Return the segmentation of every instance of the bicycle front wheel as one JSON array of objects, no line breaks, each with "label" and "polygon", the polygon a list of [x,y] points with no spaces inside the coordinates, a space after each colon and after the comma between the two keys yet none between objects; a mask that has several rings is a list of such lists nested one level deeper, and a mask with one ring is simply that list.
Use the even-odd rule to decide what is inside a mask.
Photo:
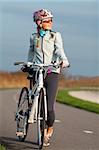
[{"label": "bicycle front wheel", "polygon": [[37,121],[37,127],[38,141],[39,149],[42,149],[44,140],[44,136],[45,122],[45,113],[44,98],[44,93],[43,89],[41,89],[39,94],[38,105]]},{"label": "bicycle front wheel", "polygon": [[28,128],[28,123],[29,111],[28,107],[29,109],[29,101],[28,90],[25,86],[24,88],[22,88],[19,98],[18,106],[16,116],[17,127],[17,131],[16,134],[19,140],[20,141],[24,141],[26,137]]}]

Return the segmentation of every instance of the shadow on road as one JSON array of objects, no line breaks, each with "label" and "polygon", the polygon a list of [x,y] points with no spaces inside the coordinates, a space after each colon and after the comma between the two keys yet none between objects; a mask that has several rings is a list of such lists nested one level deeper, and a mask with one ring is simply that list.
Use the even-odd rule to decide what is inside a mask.
[{"label": "shadow on road", "polygon": [[0,144],[4,145],[7,149],[8,150],[20,150],[18,149],[23,150],[33,150],[34,148],[34,150],[38,149],[37,143],[35,142],[27,141],[23,142],[19,142],[16,138],[6,137],[0,137]]}]

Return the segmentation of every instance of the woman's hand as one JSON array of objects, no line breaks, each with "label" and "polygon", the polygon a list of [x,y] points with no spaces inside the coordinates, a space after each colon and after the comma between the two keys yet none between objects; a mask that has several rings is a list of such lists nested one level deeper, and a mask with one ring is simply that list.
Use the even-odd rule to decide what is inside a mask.
[{"label": "woman's hand", "polygon": [[24,72],[27,72],[28,70],[28,69],[27,65],[23,65],[25,66],[22,66],[21,70]]},{"label": "woman's hand", "polygon": [[64,60],[60,63],[62,68],[70,67],[70,62],[69,64],[68,60]]}]

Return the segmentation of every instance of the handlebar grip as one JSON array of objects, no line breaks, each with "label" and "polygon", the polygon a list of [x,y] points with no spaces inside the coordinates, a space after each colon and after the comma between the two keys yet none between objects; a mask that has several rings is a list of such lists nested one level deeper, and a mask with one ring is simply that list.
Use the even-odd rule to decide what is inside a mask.
[{"label": "handlebar grip", "polygon": [[24,64],[24,62],[15,62],[14,65],[17,65]]}]

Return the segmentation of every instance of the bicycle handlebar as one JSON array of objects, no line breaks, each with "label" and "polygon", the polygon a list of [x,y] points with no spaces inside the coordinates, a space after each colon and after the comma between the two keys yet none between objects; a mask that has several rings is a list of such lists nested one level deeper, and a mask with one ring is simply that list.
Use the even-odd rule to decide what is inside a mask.
[{"label": "bicycle handlebar", "polygon": [[44,64],[40,63],[42,64],[37,64],[30,62],[15,62],[14,65],[18,65],[30,67],[41,67],[39,68],[48,67],[60,67],[61,65],[61,63],[55,63],[57,62],[53,63],[53,62],[49,64]]},{"label": "bicycle handlebar", "polygon": [[23,65],[25,63],[23,62],[15,62],[14,65]]}]

